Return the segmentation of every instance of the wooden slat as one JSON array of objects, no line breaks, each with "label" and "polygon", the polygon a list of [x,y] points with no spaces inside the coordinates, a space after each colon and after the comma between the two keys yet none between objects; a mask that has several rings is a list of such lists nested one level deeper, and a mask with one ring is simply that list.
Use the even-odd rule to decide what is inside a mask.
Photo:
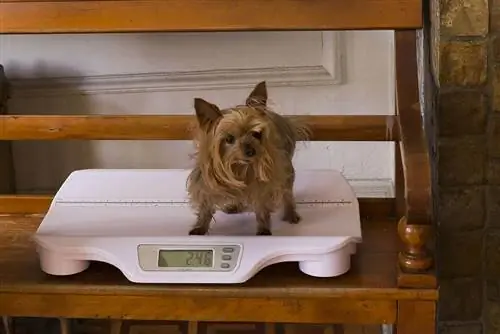
[{"label": "wooden slat", "polygon": [[[32,115],[0,116],[0,140],[51,140],[74,139],[114,140],[187,140],[192,138],[191,131],[195,123],[195,116],[167,115],[67,115],[63,116],[59,115],[38,116]],[[394,115],[382,116],[304,116],[298,117],[309,125],[313,133],[311,140],[322,141],[330,140],[337,141],[397,141],[396,120]]]},{"label": "wooden slat", "polygon": [[[54,196],[46,195],[0,195],[0,215],[7,214],[42,214],[46,213]],[[360,214],[362,218],[383,218],[392,217],[394,214],[395,204],[393,198],[360,198]]]},{"label": "wooden slat", "polygon": [[[120,295],[92,296],[80,294],[71,294],[64,297],[64,302],[61,302],[61,296],[57,294],[8,294],[0,294],[0,312],[6,312],[14,316],[30,316],[37,315],[45,317],[79,317],[94,318],[98,313],[101,318],[110,317],[125,318],[143,320],[171,320],[216,321],[261,322],[293,322],[312,323],[339,322],[348,321],[354,324],[375,324],[383,322],[396,322],[395,300],[377,300],[367,301],[352,299],[332,300],[304,298],[292,300],[288,298],[234,298],[212,298],[191,296],[185,297],[143,296]],[[297,309],[301,310],[300,315],[297,314]]]},{"label": "wooden slat", "polygon": [[0,195],[0,215],[7,214],[43,214],[47,212],[53,197],[44,195]]},{"label": "wooden slat", "polygon": [[347,1],[331,0],[230,0],[155,0],[65,1],[10,1],[0,1],[0,33],[118,32],[145,31],[230,31],[253,30],[325,30],[348,29],[387,29],[418,28],[422,26],[422,0],[351,0]]}]

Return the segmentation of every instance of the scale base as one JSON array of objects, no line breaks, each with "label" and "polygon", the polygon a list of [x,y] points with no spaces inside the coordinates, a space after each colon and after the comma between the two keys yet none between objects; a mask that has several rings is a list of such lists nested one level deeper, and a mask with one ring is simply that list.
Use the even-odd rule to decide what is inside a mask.
[{"label": "scale base", "polygon": [[[335,251],[322,255],[319,259],[299,261],[298,264],[300,271],[310,276],[322,278],[327,277],[334,277],[342,275],[349,271],[351,262],[351,255],[355,254],[356,248],[355,244],[350,244]],[[65,276],[78,274],[86,270],[90,265],[92,261],[86,260],[65,259],[59,254],[39,247],[38,251],[39,255],[41,268],[45,273],[56,276]],[[276,259],[275,263],[284,262],[280,259]],[[140,281],[135,282],[140,284]]]},{"label": "scale base", "polygon": [[86,270],[90,266],[90,261],[86,260],[82,260],[68,259],[62,258],[57,252],[53,252],[49,251],[39,248],[38,250],[40,262],[41,269],[45,272],[51,275],[58,276],[64,276],[77,274]]},{"label": "scale base", "polygon": [[[296,262],[303,273],[315,277],[334,277],[348,272],[357,243],[361,242],[361,229],[358,202],[351,187],[338,171],[296,171],[295,194],[298,212],[302,217],[301,223],[293,224],[282,221],[282,212],[275,212],[271,217],[271,236],[256,236],[256,219],[254,213],[227,214],[217,211],[207,236],[188,235],[197,217],[189,205],[185,185],[189,170],[85,170],[72,173],[59,190],[35,235],[41,268],[46,273],[57,276],[74,275],[86,270],[92,261],[107,263],[119,269],[129,281],[137,283],[228,284],[245,282],[265,267],[281,262]],[[160,265],[160,251],[180,251],[185,253],[210,250],[212,255],[211,266],[182,266]]]},{"label": "scale base", "polygon": [[326,254],[322,260],[299,261],[299,269],[304,273],[310,276],[317,277],[334,277],[342,275],[349,271],[351,263],[351,255],[355,255],[356,247],[353,243],[330,254]]}]

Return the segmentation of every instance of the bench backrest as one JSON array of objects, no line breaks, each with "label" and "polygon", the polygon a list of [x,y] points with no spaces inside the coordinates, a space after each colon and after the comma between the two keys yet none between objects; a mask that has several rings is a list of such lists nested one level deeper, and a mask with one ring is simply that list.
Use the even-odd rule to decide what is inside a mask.
[{"label": "bench backrest", "polygon": [[263,30],[316,30],[367,29],[414,29],[422,27],[422,0],[147,0],[102,0],[83,1],[53,0],[34,1],[20,0],[2,0],[0,4],[0,33],[41,33],[64,32],[113,32],[136,31],[208,31]]},{"label": "bench backrest", "polygon": [[[312,140],[329,141],[399,141],[396,160],[396,201],[406,208],[408,219],[412,214],[411,209],[417,209],[414,215],[428,215],[430,184],[429,163],[419,104],[416,52],[416,30],[422,26],[422,0],[194,0],[139,0],[45,1],[8,0],[0,2],[0,33],[29,33],[169,31],[307,30],[374,29],[395,29],[396,69],[396,110],[394,116],[303,116],[313,131]],[[29,116],[0,115],[0,141],[23,140],[59,140],[78,139],[99,140],[152,139],[177,140],[190,139],[190,127],[194,121],[193,116],[145,115],[138,116],[94,115],[65,116],[59,115]],[[35,200],[31,197],[0,196],[0,213],[44,211],[50,198]],[[415,166],[421,168],[420,172],[404,177],[404,171],[413,170]],[[410,197],[414,198],[415,206],[408,202]],[[401,155],[399,147],[406,153]],[[380,211],[380,206],[373,210]]]}]

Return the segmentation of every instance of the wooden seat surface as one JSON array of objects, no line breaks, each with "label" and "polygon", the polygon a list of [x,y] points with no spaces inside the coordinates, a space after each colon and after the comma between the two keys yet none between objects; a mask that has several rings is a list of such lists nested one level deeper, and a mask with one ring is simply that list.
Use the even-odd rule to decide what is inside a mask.
[{"label": "wooden seat surface", "polygon": [[[433,289],[397,289],[395,262],[400,244],[396,234],[394,221],[363,221],[363,241],[353,259],[351,272],[336,278],[314,278],[301,273],[296,263],[277,264],[267,268],[242,285],[162,285],[134,284],[127,281],[116,268],[106,264],[94,263],[84,272],[77,275],[62,277],[49,276],[41,271],[31,237],[41,221],[41,215],[0,217],[0,314],[69,317],[95,317],[98,308],[99,317],[123,318],[149,320],[160,319],[202,321],[252,321],[333,322],[337,320],[352,323],[391,323],[396,320],[396,301],[408,299],[415,300],[436,300],[437,292]],[[297,318],[299,309],[302,314]]]}]

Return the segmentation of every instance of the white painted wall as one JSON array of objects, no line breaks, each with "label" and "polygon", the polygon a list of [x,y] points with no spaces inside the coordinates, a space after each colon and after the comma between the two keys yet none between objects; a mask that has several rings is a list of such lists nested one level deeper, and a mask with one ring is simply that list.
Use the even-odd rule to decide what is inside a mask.
[{"label": "white painted wall", "polygon": [[[14,80],[14,93],[10,105],[10,113],[18,114],[191,114],[193,97],[199,96],[224,106],[242,102],[254,84],[262,80],[268,80],[270,97],[277,111],[286,114],[394,114],[393,75],[393,33],[388,31],[342,32],[267,32],[155,34],[45,35],[0,35],[0,62],[5,65],[8,76]],[[181,168],[191,166],[188,154],[193,149],[190,142],[139,141],[68,142],[15,142],[14,149],[17,185],[20,191],[45,190],[55,189],[72,170],[86,168]],[[297,168],[333,168],[343,170],[348,179],[371,180],[361,184],[378,186],[393,178],[394,160],[392,143],[344,143],[316,142],[300,146],[295,160]]]}]

